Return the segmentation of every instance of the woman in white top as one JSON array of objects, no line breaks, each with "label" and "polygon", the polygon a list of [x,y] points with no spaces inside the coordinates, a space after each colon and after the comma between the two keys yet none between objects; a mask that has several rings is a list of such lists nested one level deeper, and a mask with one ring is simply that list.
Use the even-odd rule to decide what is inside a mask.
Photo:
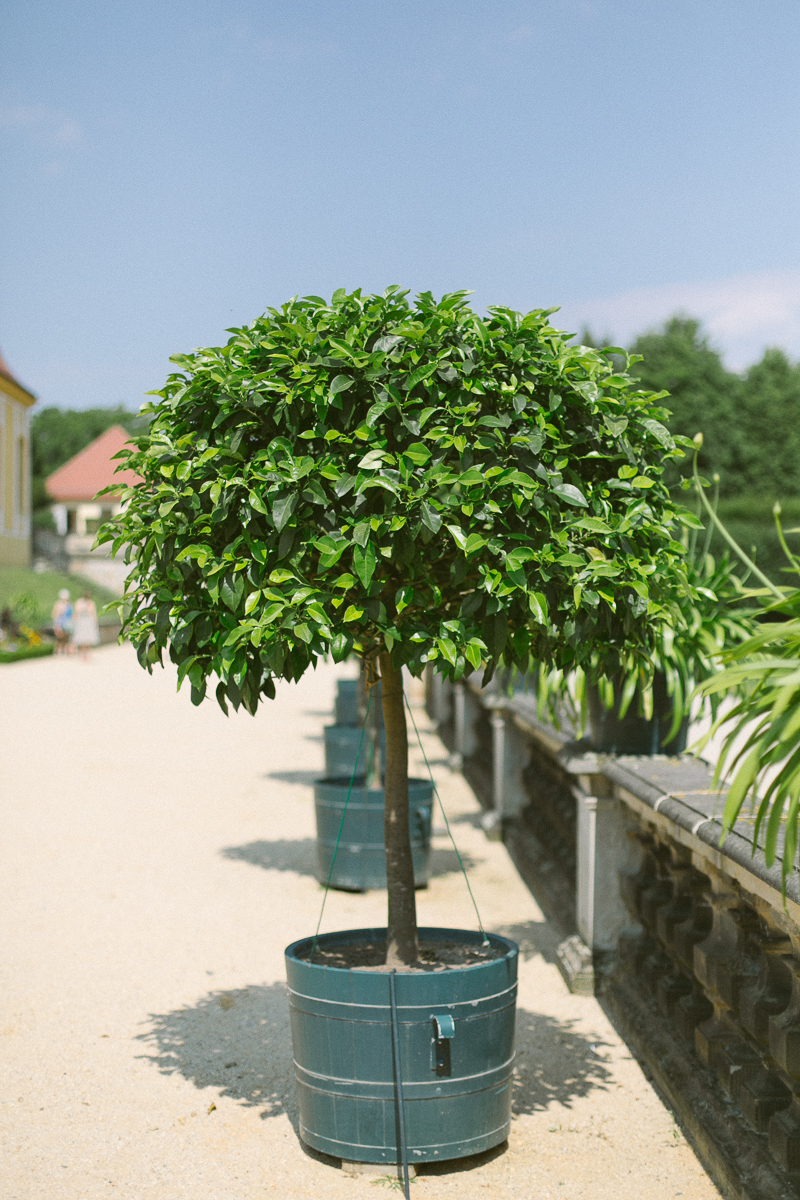
[{"label": "woman in white top", "polygon": [[89,647],[99,645],[100,637],[96,606],[88,590],[75,603],[73,613],[73,629],[71,639],[72,646],[79,649],[83,658],[88,660]]}]

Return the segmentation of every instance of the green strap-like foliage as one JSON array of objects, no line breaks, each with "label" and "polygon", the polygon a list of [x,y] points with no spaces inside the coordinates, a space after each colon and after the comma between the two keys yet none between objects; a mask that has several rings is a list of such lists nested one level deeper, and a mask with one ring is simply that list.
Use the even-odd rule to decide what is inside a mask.
[{"label": "green strap-like foliage", "polygon": [[419,674],[427,661],[455,679],[484,663],[490,672],[501,662],[526,669],[532,657],[567,669],[597,655],[613,672],[622,660],[648,668],[652,622],[670,622],[670,598],[686,583],[672,522],[695,520],[672,503],[661,477],[664,462],[684,455],[666,429],[659,398],[614,369],[611,354],[579,346],[549,324],[547,310],[522,314],[501,307],[477,316],[461,291],[436,300],[423,292],[412,306],[397,287],[378,295],[336,292],[330,304],[315,296],[292,301],[232,333],[227,345],[174,357],[177,368],[151,407],[152,423],[124,463],[144,479],[124,495],[128,506],[99,539],[127,547],[132,567],[125,599],[125,630],[148,667],[168,651],[199,704],[211,676],[218,677],[217,698],[255,711],[261,696],[274,694],[273,678],[297,679],[319,656],[392,650],[394,662]]}]

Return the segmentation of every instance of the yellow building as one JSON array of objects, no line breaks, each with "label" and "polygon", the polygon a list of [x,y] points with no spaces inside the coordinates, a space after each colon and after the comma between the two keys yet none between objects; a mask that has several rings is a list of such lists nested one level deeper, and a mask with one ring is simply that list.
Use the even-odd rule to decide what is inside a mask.
[{"label": "yellow building", "polygon": [[0,356],[0,566],[29,566],[31,557],[31,500],[29,410],[36,402],[36,397],[16,381]]}]

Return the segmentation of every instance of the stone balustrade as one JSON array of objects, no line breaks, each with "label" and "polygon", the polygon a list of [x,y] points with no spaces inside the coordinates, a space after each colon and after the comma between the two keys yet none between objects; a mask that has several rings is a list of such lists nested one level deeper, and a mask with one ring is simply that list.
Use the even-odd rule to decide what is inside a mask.
[{"label": "stone balustrade", "polygon": [[480,688],[480,679],[452,686],[432,675],[428,687],[428,709],[451,751],[451,765],[465,772],[485,808],[484,826],[489,836],[502,836],[545,911],[565,931],[558,962],[573,991],[595,991],[683,1121],[724,1194],[753,1200],[800,1196],[800,892],[795,874],[782,899],[780,862],[768,869],[761,852],[752,853],[752,820],[745,815],[720,847],[724,795],[714,790],[709,765],[693,758],[599,756],[570,735],[539,719],[533,696]]}]

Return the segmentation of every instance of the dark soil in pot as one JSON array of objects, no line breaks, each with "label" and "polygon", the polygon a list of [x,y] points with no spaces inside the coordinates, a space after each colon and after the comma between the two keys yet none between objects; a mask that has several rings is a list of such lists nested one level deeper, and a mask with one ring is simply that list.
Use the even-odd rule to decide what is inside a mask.
[{"label": "dark soil in pot", "polygon": [[[494,960],[504,955],[506,950],[489,942],[486,946],[460,940],[421,941],[419,960],[413,964],[397,968],[399,973],[422,971],[439,971],[463,968]],[[329,966],[352,969],[389,971],[386,961],[387,946],[385,940],[323,947],[319,944],[310,960],[315,965]]]}]

